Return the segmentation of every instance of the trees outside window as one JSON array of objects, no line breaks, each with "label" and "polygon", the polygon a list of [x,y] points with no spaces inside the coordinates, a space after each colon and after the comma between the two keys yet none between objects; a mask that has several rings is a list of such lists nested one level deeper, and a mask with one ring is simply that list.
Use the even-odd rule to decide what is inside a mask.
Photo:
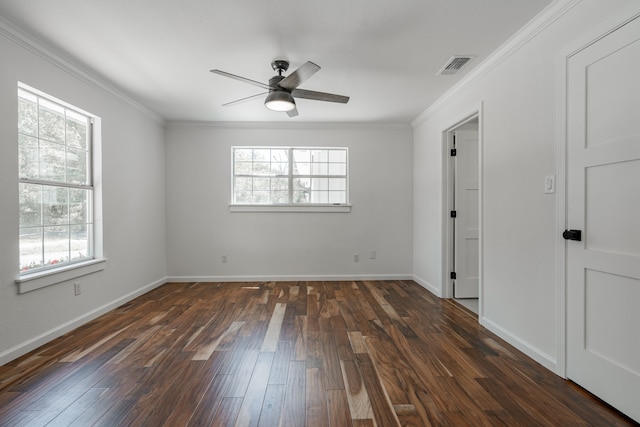
[{"label": "trees outside window", "polygon": [[301,147],[232,147],[233,177],[232,199],[234,204],[263,205],[348,205],[348,149],[343,147],[325,148]]}]

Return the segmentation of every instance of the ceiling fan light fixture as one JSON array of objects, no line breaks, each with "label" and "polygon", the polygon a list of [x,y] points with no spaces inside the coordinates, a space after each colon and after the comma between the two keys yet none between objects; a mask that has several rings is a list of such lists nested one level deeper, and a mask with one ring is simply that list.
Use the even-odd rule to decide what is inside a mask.
[{"label": "ceiling fan light fixture", "polygon": [[295,101],[291,93],[281,90],[277,90],[269,93],[266,98],[264,105],[269,109],[274,111],[283,112],[289,111],[295,109]]}]

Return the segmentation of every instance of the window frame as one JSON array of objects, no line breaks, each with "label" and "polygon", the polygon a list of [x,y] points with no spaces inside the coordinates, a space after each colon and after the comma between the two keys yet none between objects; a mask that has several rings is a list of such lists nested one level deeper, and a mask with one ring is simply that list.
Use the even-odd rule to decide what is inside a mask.
[{"label": "window frame", "polygon": [[[102,256],[102,233],[98,223],[101,214],[101,189],[95,184],[99,179],[99,165],[96,169],[96,159],[100,144],[99,134],[101,127],[100,119],[96,116],[39,90],[18,82],[16,99],[18,103],[23,91],[38,98],[37,106],[41,99],[64,109],[65,123],[66,130],[67,111],[86,117],[87,128],[86,147],[81,151],[86,152],[86,170],[84,174],[85,183],[78,183],[68,179],[67,151],[69,147],[65,129],[65,177],[59,180],[40,177],[35,178],[18,175],[18,185],[36,185],[43,189],[50,189],[54,191],[61,189],[69,190],[68,194],[75,189],[86,191],[87,197],[85,204],[85,220],[81,225],[87,226],[87,255],[80,258],[71,259],[71,234],[69,234],[69,259],[64,262],[47,265],[43,257],[41,267],[24,270],[19,260],[19,273],[16,282],[19,286],[19,293],[23,293],[58,283],[71,280],[97,272],[104,269],[106,260]],[[69,227],[69,233],[74,225],[68,216],[66,222],[59,225]],[[47,141],[39,135],[25,135],[36,139],[39,147],[42,141]],[[43,223],[44,219],[40,217],[40,224],[34,227],[43,229],[47,226]],[[37,117],[37,125],[40,129],[40,117]],[[21,133],[16,129],[19,142]],[[67,198],[67,208],[72,202]],[[41,208],[45,200],[40,199]],[[44,236],[41,244],[46,245]],[[25,228],[20,225],[19,230]]]},{"label": "window frame", "polygon": [[[231,174],[230,181],[231,202],[229,206],[230,212],[351,212],[350,193],[349,147],[322,146],[252,146],[233,145],[231,149]],[[236,180],[238,176],[245,177],[266,177],[270,178],[277,177],[286,178],[288,182],[288,203],[236,203]],[[236,159],[235,152],[240,149],[263,150],[284,150],[288,151],[287,160],[287,174],[277,175],[236,174]],[[322,203],[316,202],[298,203],[292,202],[294,189],[293,183],[296,177],[312,179],[317,178],[345,178],[345,187],[344,191],[345,203]],[[293,170],[294,162],[293,152],[297,150],[337,150],[345,152],[345,175],[317,174],[310,173],[306,174],[295,174]],[[270,188],[269,195],[274,191]]]}]

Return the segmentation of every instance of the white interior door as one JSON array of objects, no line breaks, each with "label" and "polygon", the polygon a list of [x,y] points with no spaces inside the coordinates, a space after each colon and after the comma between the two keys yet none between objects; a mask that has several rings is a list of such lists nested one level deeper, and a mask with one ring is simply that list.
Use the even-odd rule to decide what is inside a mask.
[{"label": "white interior door", "polygon": [[568,62],[567,157],[567,227],[582,231],[582,241],[568,240],[566,244],[567,300],[567,376],[596,395],[636,420],[640,422],[640,19],[636,19],[571,57]]},{"label": "white interior door", "polygon": [[454,284],[454,298],[478,298],[479,294],[479,169],[478,129],[477,120],[454,131],[456,153],[455,160],[455,209],[456,213],[455,226],[455,253],[454,258],[456,278]]}]

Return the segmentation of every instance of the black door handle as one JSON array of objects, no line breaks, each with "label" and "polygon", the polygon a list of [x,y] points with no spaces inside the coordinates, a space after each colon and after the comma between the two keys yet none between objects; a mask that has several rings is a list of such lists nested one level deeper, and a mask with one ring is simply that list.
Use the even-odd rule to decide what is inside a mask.
[{"label": "black door handle", "polygon": [[581,230],[565,230],[562,235],[565,240],[570,240],[581,241]]}]

